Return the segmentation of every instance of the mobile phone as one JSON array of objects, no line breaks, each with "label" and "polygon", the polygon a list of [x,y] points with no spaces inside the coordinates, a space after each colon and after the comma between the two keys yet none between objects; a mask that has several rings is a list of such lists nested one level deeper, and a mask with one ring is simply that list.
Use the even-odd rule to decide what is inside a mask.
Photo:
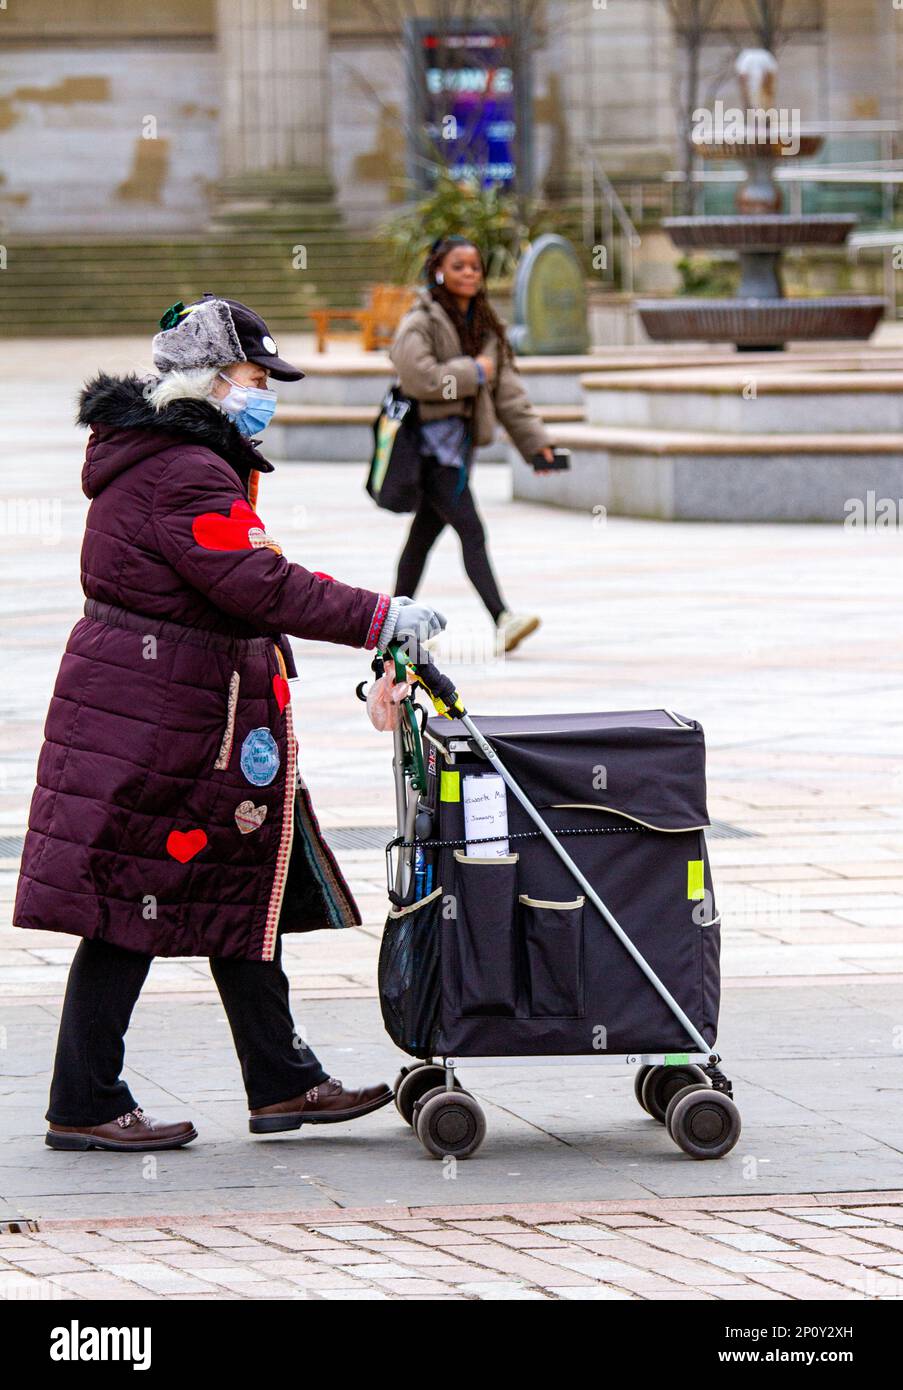
[{"label": "mobile phone", "polygon": [[536,452],[531,461],[534,470],[566,470],[570,468],[571,450],[556,447],[552,449],[553,457],[552,463],[542,453]]}]

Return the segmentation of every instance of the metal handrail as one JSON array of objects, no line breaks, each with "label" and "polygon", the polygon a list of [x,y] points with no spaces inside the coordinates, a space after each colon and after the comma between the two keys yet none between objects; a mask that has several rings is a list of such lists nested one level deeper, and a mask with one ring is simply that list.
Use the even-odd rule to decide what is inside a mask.
[{"label": "metal handrail", "polygon": [[[850,183],[894,184],[903,181],[903,163],[894,161],[898,168],[855,167],[850,165],[825,166],[821,165],[798,169],[779,167],[772,172],[775,182]],[[745,181],[747,176],[743,169],[731,170],[694,170],[688,179],[694,183],[737,183]],[[684,170],[668,170],[661,175],[662,181],[668,183],[684,183],[688,178]]]},{"label": "metal handrail", "polygon": [[[885,220],[891,220],[893,215],[892,190],[898,179],[879,177],[883,169],[892,174],[899,161],[893,157],[903,128],[903,121],[889,119],[854,119],[850,120],[824,120],[800,123],[798,134],[806,136],[877,136],[878,151],[873,159],[845,159],[841,162],[809,166],[806,171],[780,166],[774,171],[777,180],[790,183],[792,197],[799,201],[801,185],[808,182],[818,182],[823,171],[825,183],[874,183],[883,189]],[[673,169],[650,176],[633,177],[629,181],[642,203],[644,189],[651,184],[659,186],[665,195],[668,207],[673,214],[675,185],[688,183],[687,172]],[[694,185],[709,183],[738,183],[747,177],[743,170],[708,170],[696,169],[691,174],[688,181]],[[868,176],[870,168],[877,176],[873,179]]]},{"label": "metal handrail", "polygon": [[[876,251],[884,253],[889,249],[896,251],[903,243],[903,228],[886,227],[882,229],[853,232],[846,242],[848,255],[854,262],[858,262],[861,252]],[[897,272],[894,256],[882,254],[881,258],[885,297],[892,309],[892,318],[897,321],[900,317]]]},{"label": "metal handrail", "polygon": [[[871,185],[881,189],[884,221],[891,221],[893,216],[894,187],[903,183],[903,168],[816,164],[802,167],[778,167],[773,171],[774,183],[787,184],[790,190],[791,212],[798,215],[802,209],[802,185],[807,184],[824,184]],[[689,182],[694,184],[743,183],[747,176],[743,170],[714,170],[696,169],[689,176]],[[670,170],[661,175],[663,183],[673,189],[676,184],[688,182],[687,172],[680,170]],[[896,165],[897,161],[889,160],[880,163]]]},{"label": "metal handrail", "polygon": [[602,241],[606,249],[611,245],[612,251],[610,267],[606,255],[606,270],[610,271],[608,278],[614,279],[614,225],[618,224],[624,244],[623,269],[623,288],[632,295],[634,286],[634,250],[640,246],[641,238],[612,182],[590,146],[584,145],[579,148],[583,175],[583,243],[589,248],[597,245],[596,229],[597,223],[596,192],[598,186],[604,208],[605,224],[602,234]]}]

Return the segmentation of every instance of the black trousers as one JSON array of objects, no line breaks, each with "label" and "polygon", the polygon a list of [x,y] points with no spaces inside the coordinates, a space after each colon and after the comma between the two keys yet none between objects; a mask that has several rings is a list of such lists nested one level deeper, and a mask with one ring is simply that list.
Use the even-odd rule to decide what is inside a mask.
[{"label": "black trousers", "polygon": [[423,493],[400,558],[394,590],[396,594],[414,597],[422,577],[429,552],[446,525],[455,529],[461,543],[463,563],[468,577],[495,623],[506,607],[500,593],[487,552],[485,530],[477,509],[468,480],[460,490],[459,472],[456,468],[438,463],[435,459],[424,457],[422,471]]},{"label": "black trousers", "polygon": [[[71,965],[62,1013],[47,1118],[51,1123],[82,1127],[107,1123],[137,1106],[128,1085],[121,1079],[126,1031],[153,958],[99,940],[82,940]],[[272,962],[212,958],[209,964],[230,1024],[250,1109],[292,1099],[328,1078],[316,1056],[297,1038],[289,1006],[289,983],[279,961],[280,947],[277,940],[277,956]]]}]

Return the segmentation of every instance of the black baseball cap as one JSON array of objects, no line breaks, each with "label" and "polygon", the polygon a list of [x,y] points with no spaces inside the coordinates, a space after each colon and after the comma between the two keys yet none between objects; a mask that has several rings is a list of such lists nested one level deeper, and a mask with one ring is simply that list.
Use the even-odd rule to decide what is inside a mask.
[{"label": "black baseball cap", "polygon": [[243,303],[217,295],[207,293],[203,295],[203,300],[218,299],[228,305],[240,344],[247,360],[262,367],[277,380],[294,381],[302,379],[305,374],[280,357],[276,343],[262,317]]}]

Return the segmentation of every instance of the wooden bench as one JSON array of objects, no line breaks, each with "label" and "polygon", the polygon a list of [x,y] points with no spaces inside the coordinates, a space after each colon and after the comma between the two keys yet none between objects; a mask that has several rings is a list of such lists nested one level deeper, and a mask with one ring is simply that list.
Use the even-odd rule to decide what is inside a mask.
[{"label": "wooden bench", "polygon": [[333,321],[354,322],[360,326],[363,348],[366,352],[389,346],[402,318],[414,302],[415,292],[408,287],[379,284],[371,290],[368,304],[360,309],[343,309],[323,307],[310,309],[310,313],[315,325],[318,353],[325,353],[330,326]]}]

